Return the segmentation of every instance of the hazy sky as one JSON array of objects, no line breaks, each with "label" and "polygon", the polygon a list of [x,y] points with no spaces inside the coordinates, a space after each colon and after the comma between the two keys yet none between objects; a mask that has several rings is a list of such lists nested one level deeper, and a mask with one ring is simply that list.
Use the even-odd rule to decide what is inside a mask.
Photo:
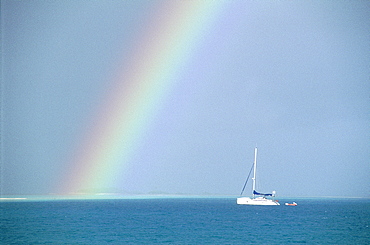
[{"label": "hazy sky", "polygon": [[[105,192],[136,193],[239,194],[253,161],[254,147],[258,145],[258,191],[265,192],[276,190],[279,196],[370,196],[370,1],[239,1],[222,1],[211,11],[203,13],[213,15],[202,27],[200,35],[184,36],[193,43],[187,51],[186,61],[176,66],[177,74],[155,108],[151,117],[140,129],[129,160],[116,159],[117,173],[121,178],[100,187]],[[125,83],[125,71],[135,57],[134,49],[150,50],[151,42],[141,43],[145,35],[166,39],[158,30],[167,23],[151,23],[155,12],[166,21],[168,1],[21,1],[3,0],[1,4],[2,61],[1,140],[1,195],[49,194],[57,193],[65,175],[74,170],[68,159],[83,147],[84,137],[89,134],[94,122],[104,120],[99,113],[116,87],[118,73],[123,76],[121,82]],[[170,20],[176,25],[193,13]],[[121,95],[122,101],[130,93],[125,91]],[[187,41],[176,49],[185,48]],[[117,147],[116,151],[126,151]]]}]

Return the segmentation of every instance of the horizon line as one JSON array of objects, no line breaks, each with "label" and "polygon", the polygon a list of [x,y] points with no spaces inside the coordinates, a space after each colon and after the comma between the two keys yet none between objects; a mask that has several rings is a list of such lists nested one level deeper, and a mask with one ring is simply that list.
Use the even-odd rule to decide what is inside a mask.
[{"label": "horizon line", "polygon": [[[59,195],[54,194],[42,195],[4,195],[0,196],[0,202],[7,201],[42,201],[65,200],[111,200],[148,199],[160,199],[195,198],[202,198],[206,199],[217,198],[223,198],[228,199],[240,197],[240,195],[220,194],[185,194],[181,193],[175,194],[160,193],[156,194],[154,193],[150,194],[133,194],[111,193],[97,193],[93,194],[81,194]],[[274,199],[340,199],[370,199],[370,196],[366,197],[356,196],[280,196]]]}]

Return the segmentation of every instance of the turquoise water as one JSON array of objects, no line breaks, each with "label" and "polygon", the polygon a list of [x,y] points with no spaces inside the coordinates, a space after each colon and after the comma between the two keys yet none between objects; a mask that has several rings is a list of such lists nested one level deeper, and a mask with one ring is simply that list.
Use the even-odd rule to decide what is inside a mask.
[{"label": "turquoise water", "polygon": [[[0,203],[1,211],[1,244],[104,244],[108,243],[121,244],[151,244],[155,243],[182,244],[287,244],[291,243],[302,244],[370,244],[370,199],[295,199],[298,203],[297,207],[279,206],[257,206],[235,205],[235,198],[160,198],[153,199],[82,200],[26,201],[9,201]],[[281,200],[282,204],[288,200]]]}]

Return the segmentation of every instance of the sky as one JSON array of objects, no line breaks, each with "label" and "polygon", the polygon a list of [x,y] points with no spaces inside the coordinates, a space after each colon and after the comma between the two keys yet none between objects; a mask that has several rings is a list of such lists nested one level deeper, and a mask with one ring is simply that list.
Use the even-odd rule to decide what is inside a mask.
[{"label": "sky", "polygon": [[[258,146],[257,169],[257,191],[262,192],[276,191],[278,196],[295,197],[322,196],[370,197],[370,1],[196,1],[117,1],[29,1],[3,0],[1,4],[1,48],[2,52],[1,89],[1,195],[55,195],[113,193],[128,195],[140,194],[239,195],[254,159],[254,148]],[[252,193],[249,180],[245,195]]]}]

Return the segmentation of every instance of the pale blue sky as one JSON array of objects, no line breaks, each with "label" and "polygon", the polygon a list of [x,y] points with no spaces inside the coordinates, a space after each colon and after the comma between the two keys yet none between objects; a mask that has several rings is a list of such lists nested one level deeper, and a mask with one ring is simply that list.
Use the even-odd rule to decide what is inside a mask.
[{"label": "pale blue sky", "polygon": [[[191,61],[182,71],[176,86],[161,109],[136,154],[128,174],[117,190],[129,193],[144,193],[154,192],[200,194],[204,193],[238,195],[253,161],[253,149],[257,143],[259,150],[258,162],[259,192],[275,190],[281,196],[370,196],[370,68],[370,2],[364,1],[228,1],[191,56]],[[2,40],[1,191],[3,195],[45,194],[54,193],[58,177],[65,169],[65,160],[75,146],[77,139],[103,100],[109,85],[111,75],[120,64],[120,59],[129,53],[154,4],[150,1],[16,1],[6,0],[1,2]]]}]

